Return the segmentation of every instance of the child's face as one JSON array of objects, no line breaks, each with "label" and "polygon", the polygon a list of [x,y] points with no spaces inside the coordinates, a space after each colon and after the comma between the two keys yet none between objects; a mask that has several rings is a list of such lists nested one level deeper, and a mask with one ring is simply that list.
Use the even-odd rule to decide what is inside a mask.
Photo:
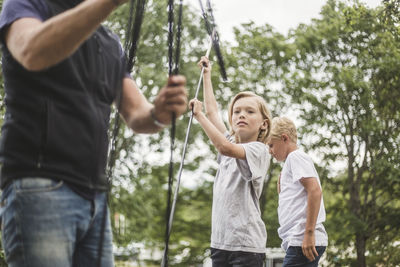
[{"label": "child's face", "polygon": [[286,158],[288,154],[288,146],[287,141],[286,141],[284,136],[281,136],[281,138],[272,138],[268,141],[269,151],[272,156],[278,161],[284,161]]},{"label": "child's face", "polygon": [[239,99],[234,103],[232,115],[232,127],[236,135],[240,138],[240,142],[243,143],[252,141],[256,141],[258,137],[260,129],[265,129],[267,124],[265,123],[261,113],[259,109],[258,104],[255,98],[251,97],[244,97]]}]

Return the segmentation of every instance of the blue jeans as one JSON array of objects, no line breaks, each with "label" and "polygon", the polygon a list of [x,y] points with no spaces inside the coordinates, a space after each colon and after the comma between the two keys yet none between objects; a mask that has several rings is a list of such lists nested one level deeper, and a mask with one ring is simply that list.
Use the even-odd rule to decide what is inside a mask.
[{"label": "blue jeans", "polygon": [[[97,193],[93,201],[82,198],[61,181],[42,178],[24,178],[15,181],[8,185],[2,193],[0,214],[2,227],[2,239],[6,260],[10,267],[89,267],[96,266],[98,258],[98,247],[100,242],[102,219],[106,193]],[[107,208],[105,230],[101,263],[101,267],[109,267],[114,266],[112,250],[112,237],[109,216]]]},{"label": "blue jeans", "polygon": [[326,248],[325,246],[316,246],[316,248],[318,255],[315,259],[314,261],[310,262],[304,255],[302,251],[302,247],[298,246],[291,246],[286,250],[286,255],[283,262],[283,267],[317,267],[320,259]]},{"label": "blue jeans", "polygon": [[229,251],[211,248],[212,267],[263,267],[265,259],[265,253],[257,253],[238,251]]}]

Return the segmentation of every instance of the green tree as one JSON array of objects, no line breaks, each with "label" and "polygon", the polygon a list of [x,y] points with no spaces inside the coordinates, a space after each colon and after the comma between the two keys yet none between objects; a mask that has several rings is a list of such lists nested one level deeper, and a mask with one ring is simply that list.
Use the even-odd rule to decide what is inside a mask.
[{"label": "green tree", "polygon": [[[398,27],[394,20],[388,18],[383,8],[371,9],[356,1],[351,6],[341,2],[329,0],[322,10],[320,19],[314,19],[311,24],[298,27],[289,37],[296,46],[296,53],[293,57],[293,70],[286,75],[285,91],[300,110],[300,116],[305,124],[300,131],[310,139],[305,139],[310,148],[320,155],[321,161],[330,171],[332,178],[323,182],[330,182],[335,190],[331,194],[327,225],[332,247],[328,254],[330,260],[338,266],[348,265],[361,267],[379,265],[394,266],[399,264],[398,253],[400,207],[399,168],[399,134],[400,112],[399,81],[400,47]],[[344,164],[341,179],[333,178],[332,167],[340,161]],[[355,249],[356,258],[353,257]]]},{"label": "green tree", "polygon": [[[113,178],[112,203],[112,214],[124,214],[126,229],[122,230],[114,224],[114,240],[118,246],[125,246],[134,242],[144,244],[147,249],[160,250],[164,249],[166,197],[166,190],[168,175],[169,129],[155,135],[136,135],[122,125],[117,140],[117,149],[119,156],[116,161],[116,166]],[[211,208],[210,195],[212,191],[207,182],[193,190],[189,190],[181,187],[171,235],[169,256],[171,264],[175,266],[186,266],[203,261],[206,249],[209,245]],[[132,74],[137,81],[144,94],[151,100],[165,83],[167,76],[167,10],[165,1],[153,1],[148,4],[142,28],[138,50],[138,56]],[[204,24],[200,19],[188,6],[184,6],[183,26],[180,67],[181,73],[187,77],[187,87],[189,91],[189,97],[193,97],[200,71],[195,63],[205,52],[207,39],[205,29],[198,26]],[[116,10],[106,23],[116,32],[121,33],[121,40],[125,38],[124,26],[127,21],[128,6],[125,5]],[[174,171],[178,169],[178,164],[189,117],[185,117],[177,121],[174,161]],[[207,153],[203,155],[186,157],[183,180],[186,172],[190,172],[196,169]],[[197,151],[199,147],[195,141],[202,129],[192,127],[187,155],[193,155],[192,151]],[[210,168],[210,173],[215,172],[215,168]],[[191,227],[201,230],[194,232]],[[209,149],[206,144],[205,150]]]}]

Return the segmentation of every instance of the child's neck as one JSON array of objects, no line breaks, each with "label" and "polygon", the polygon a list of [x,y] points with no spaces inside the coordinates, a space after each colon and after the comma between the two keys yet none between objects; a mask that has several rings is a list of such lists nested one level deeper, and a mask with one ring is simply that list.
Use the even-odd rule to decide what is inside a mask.
[{"label": "child's neck", "polygon": [[258,141],[258,139],[259,133],[257,133],[252,136],[241,136],[237,134],[235,134],[237,143],[247,143],[251,142]]},{"label": "child's neck", "polygon": [[239,143],[247,143],[255,141],[257,141],[257,137],[253,138],[245,139],[240,138],[240,136],[239,136],[236,138],[238,144]]},{"label": "child's neck", "polygon": [[297,144],[292,142],[290,142],[287,147],[287,152],[286,157],[292,152],[298,149]]}]

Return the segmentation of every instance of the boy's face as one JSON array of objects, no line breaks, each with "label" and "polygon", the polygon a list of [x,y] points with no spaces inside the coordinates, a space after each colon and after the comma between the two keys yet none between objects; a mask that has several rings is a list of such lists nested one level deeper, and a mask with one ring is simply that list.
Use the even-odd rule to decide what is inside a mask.
[{"label": "boy's face", "polygon": [[259,133],[260,129],[265,129],[266,125],[264,122],[262,115],[258,107],[257,101],[252,97],[244,97],[237,100],[233,106],[232,119],[232,129],[234,130],[235,134],[239,136],[241,142],[244,143],[252,141],[256,141]]},{"label": "boy's face", "polygon": [[288,154],[288,143],[289,145],[288,139],[286,136],[282,135],[281,138],[271,138],[268,142],[269,149],[269,153],[278,161],[284,161],[286,158]]}]

